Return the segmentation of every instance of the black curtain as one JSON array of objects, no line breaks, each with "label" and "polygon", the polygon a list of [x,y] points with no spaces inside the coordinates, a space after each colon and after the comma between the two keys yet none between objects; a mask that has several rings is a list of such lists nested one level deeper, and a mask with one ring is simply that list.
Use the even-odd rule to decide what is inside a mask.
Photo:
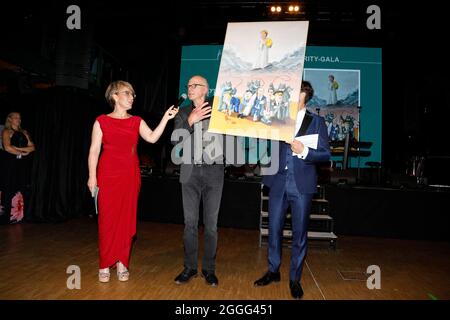
[{"label": "black curtain", "polygon": [[26,213],[27,220],[34,222],[58,222],[94,212],[93,203],[86,184],[88,177],[87,159],[90,145],[92,126],[97,115],[108,111],[106,104],[102,101],[98,101],[89,95],[86,90],[69,87],[57,87],[42,93],[36,94],[33,98],[34,129],[33,138],[36,148],[32,170],[31,183],[31,195]]}]

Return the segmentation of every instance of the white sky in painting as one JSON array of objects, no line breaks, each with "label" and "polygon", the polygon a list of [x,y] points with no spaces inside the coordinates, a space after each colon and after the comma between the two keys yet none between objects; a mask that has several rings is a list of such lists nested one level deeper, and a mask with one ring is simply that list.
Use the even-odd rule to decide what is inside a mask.
[{"label": "white sky in painting", "polygon": [[269,51],[269,62],[274,62],[278,61],[288,53],[292,52],[302,46],[306,46],[307,33],[308,29],[308,21],[295,21],[293,22],[256,22],[234,23],[229,23],[227,29],[224,45],[224,50],[229,47],[234,48],[235,52],[245,61],[252,63],[255,59],[260,38],[260,33],[263,29],[268,31],[268,38],[272,38],[273,44]]}]

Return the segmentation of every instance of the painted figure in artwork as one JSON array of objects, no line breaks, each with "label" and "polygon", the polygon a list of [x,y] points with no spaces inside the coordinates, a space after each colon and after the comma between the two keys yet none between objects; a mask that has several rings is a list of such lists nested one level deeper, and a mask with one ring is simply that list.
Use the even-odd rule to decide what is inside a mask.
[{"label": "painted figure in artwork", "polygon": [[328,84],[329,95],[327,103],[329,105],[335,105],[337,102],[337,89],[339,88],[339,84],[338,83],[335,79],[334,75],[329,75],[328,80],[329,81]]},{"label": "painted figure in artwork", "polygon": [[268,31],[263,29],[260,33],[260,38],[257,51],[256,60],[254,64],[253,69],[262,69],[268,66],[269,64],[269,50],[272,46],[273,42],[272,39],[268,38]]}]

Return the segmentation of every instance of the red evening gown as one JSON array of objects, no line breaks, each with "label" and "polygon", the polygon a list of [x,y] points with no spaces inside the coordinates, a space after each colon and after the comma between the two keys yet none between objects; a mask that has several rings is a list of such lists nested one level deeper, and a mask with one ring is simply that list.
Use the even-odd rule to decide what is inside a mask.
[{"label": "red evening gown", "polygon": [[97,183],[99,188],[98,199],[99,217],[98,215],[100,269],[113,266],[116,262],[121,261],[128,269],[132,240],[136,232],[137,204],[141,180],[137,151],[137,147],[141,117],[133,116],[126,119],[117,119],[102,115],[97,118],[103,134],[102,141],[103,147],[98,164],[97,177]]}]

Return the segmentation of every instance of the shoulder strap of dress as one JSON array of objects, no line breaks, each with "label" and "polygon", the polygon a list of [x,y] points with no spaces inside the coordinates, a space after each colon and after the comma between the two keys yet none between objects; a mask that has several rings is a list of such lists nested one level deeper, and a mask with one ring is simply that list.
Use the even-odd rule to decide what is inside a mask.
[{"label": "shoulder strap of dress", "polygon": [[105,128],[107,116],[103,114],[101,115],[99,115],[96,119],[96,121],[98,121],[102,130]]}]

